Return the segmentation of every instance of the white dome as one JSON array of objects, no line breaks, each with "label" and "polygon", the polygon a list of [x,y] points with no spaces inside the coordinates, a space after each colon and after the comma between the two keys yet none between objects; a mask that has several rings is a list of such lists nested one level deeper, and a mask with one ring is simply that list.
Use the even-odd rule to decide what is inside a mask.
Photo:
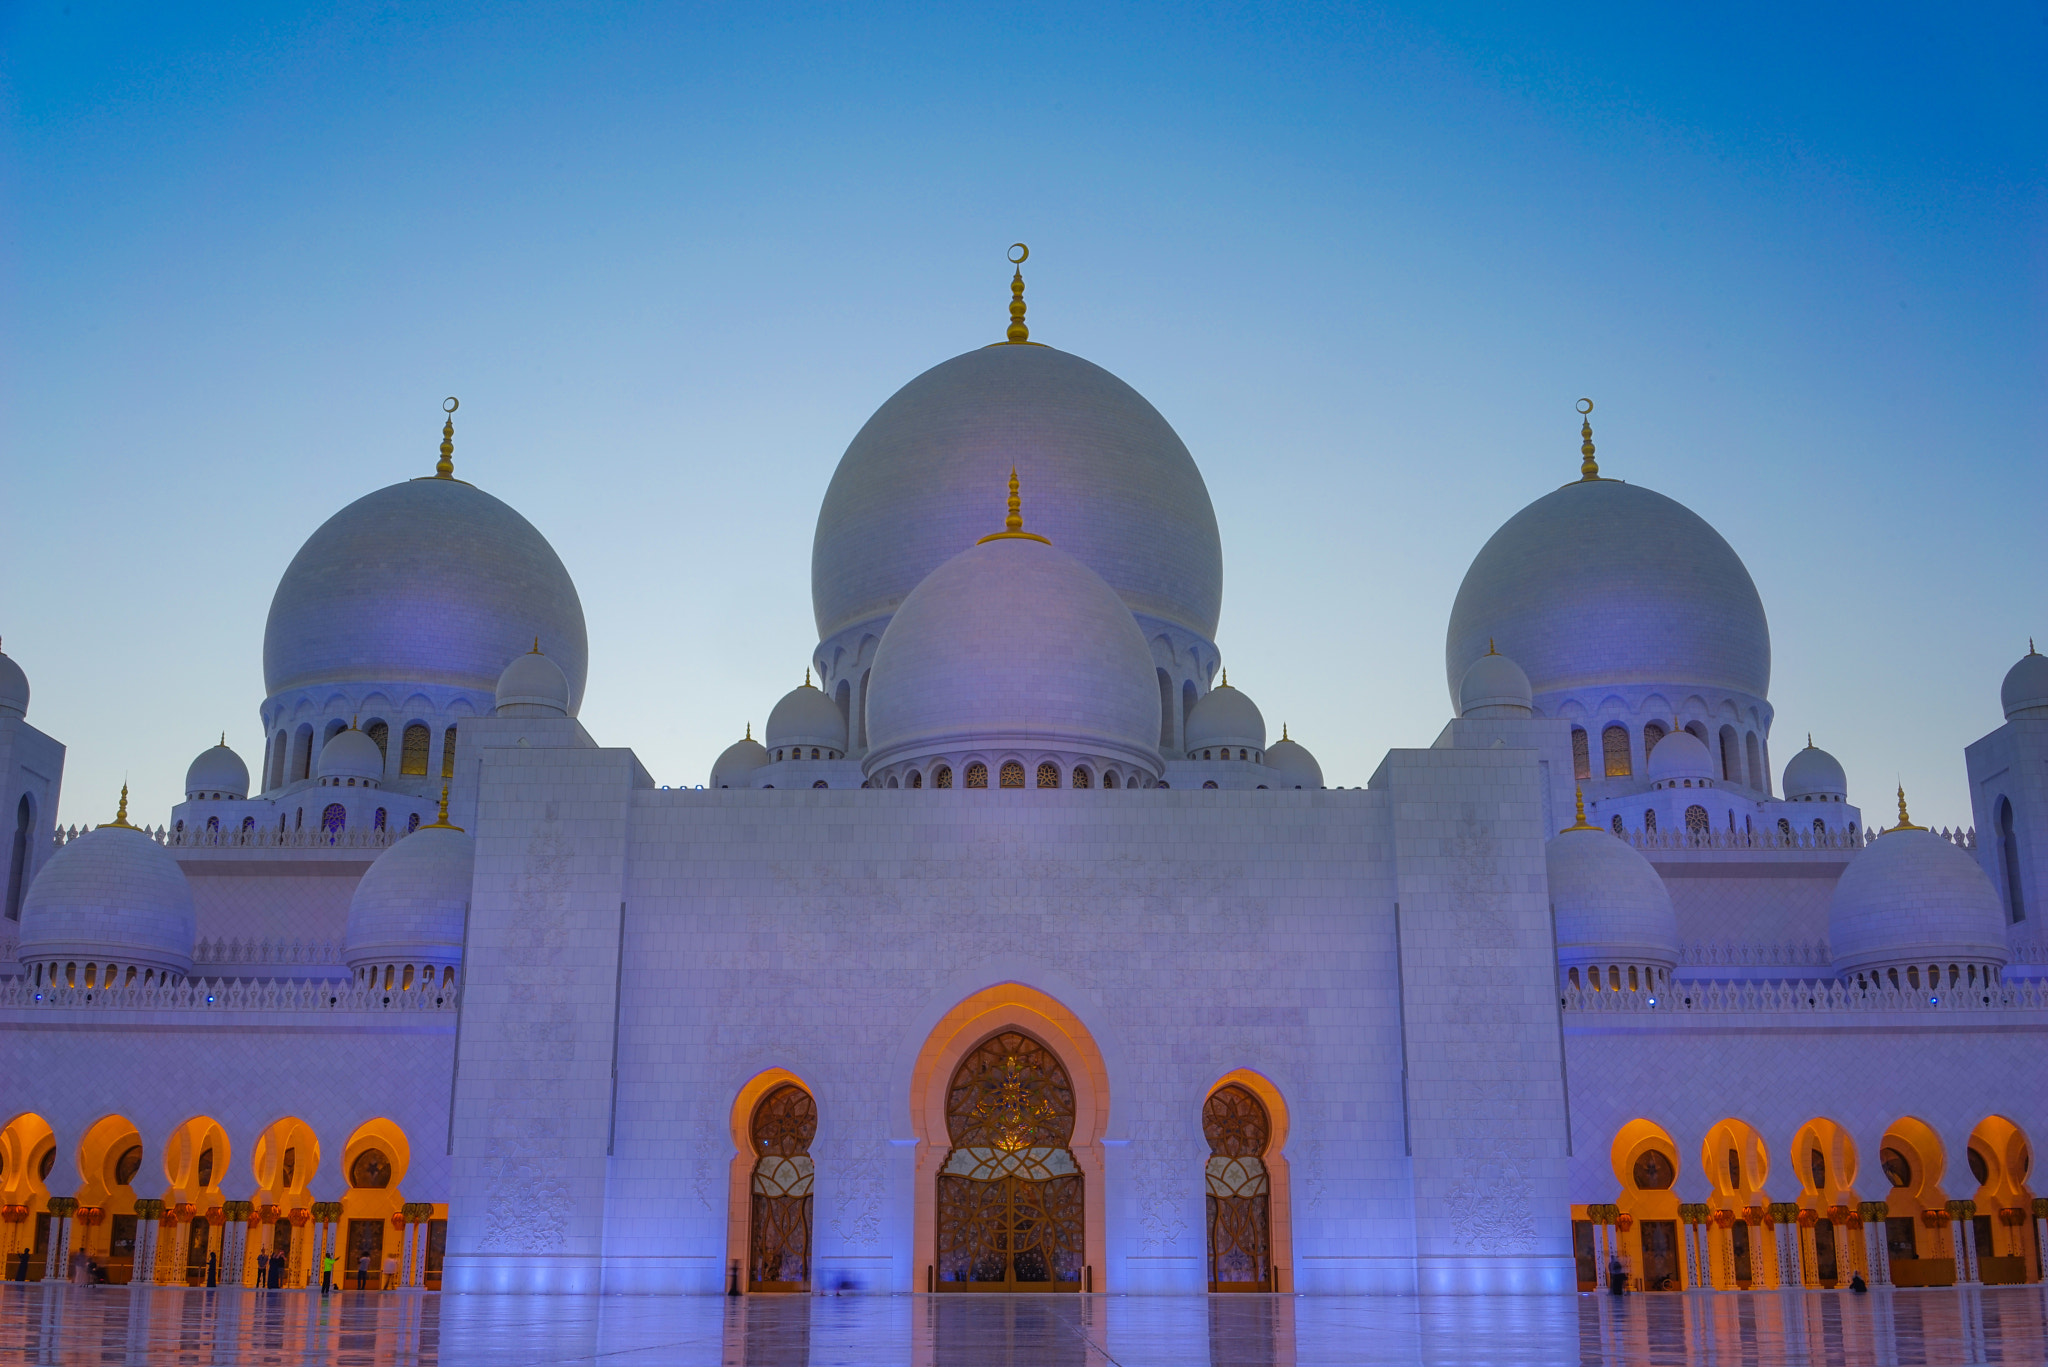
[{"label": "white dome", "polygon": [[343,961],[350,967],[397,962],[458,964],[474,866],[475,841],[461,829],[432,824],[404,837],[378,857],[358,883],[348,910]]},{"label": "white dome", "polygon": [[92,960],[187,975],[191,970],[197,926],[189,883],[172,853],[145,833],[127,825],[106,824],[67,842],[49,858],[24,897],[21,910],[18,955],[25,966],[38,962]]},{"label": "white dome", "polygon": [[286,570],[273,597],[265,636],[264,665],[268,692],[350,682],[438,685],[490,694],[507,661],[524,652],[538,635],[571,684],[571,715],[580,703],[588,658],[584,617],[574,585],[549,543],[516,510],[459,479],[423,478],[382,488],[341,509],[309,537]]},{"label": "white dome", "polygon": [[187,799],[197,800],[215,794],[224,798],[245,799],[249,790],[249,774],[245,762],[223,742],[202,752],[189,766],[184,789]]},{"label": "white dome", "polygon": [[1201,474],[1183,443],[1154,407],[1116,376],[1074,355],[1039,345],[996,345],[957,356],[913,379],[881,406],[855,436],[836,469],[819,512],[812,563],[814,612],[821,640],[891,613],[937,568],[989,529],[989,494],[1017,467],[1032,497],[1032,527],[1108,581],[1130,610],[1213,639],[1221,602],[1222,558],[1214,512]]},{"label": "white dome", "polygon": [[1455,599],[1446,640],[1447,677],[1455,700],[1465,671],[1488,649],[1489,638],[1526,671],[1535,697],[1633,684],[1736,691],[1761,700],[1767,697],[1771,659],[1768,623],[1756,589],[1740,558],[1711,526],[1677,502],[1640,486],[1604,479],[1570,484],[1528,505],[1499,529],[1474,558]]},{"label": "white dome", "polygon": [[1716,767],[1707,746],[1688,731],[1673,730],[1655,743],[1646,766],[1647,777],[1656,781],[1691,779],[1710,779],[1716,777]]},{"label": "white dome", "polygon": [[713,789],[751,787],[748,775],[771,761],[768,752],[761,743],[752,739],[750,734],[730,746],[719,755],[713,766],[708,786]]},{"label": "white dome", "polygon": [[1226,681],[1203,696],[1196,704],[1187,721],[1185,745],[1190,754],[1207,747],[1236,747],[1264,751],[1266,728],[1261,712],[1245,693],[1229,685]]},{"label": "white dome", "polygon": [[1961,963],[2003,965],[2008,960],[2005,917],[1998,894],[1974,858],[1950,842],[1922,829],[1895,829],[1884,833],[1851,860],[1835,886],[1829,912],[1829,941],[1837,975],[1891,966]]},{"label": "white dome", "polygon": [[540,651],[537,642],[534,649],[515,657],[499,676],[495,689],[495,712],[504,716],[564,716],[570,712],[571,690],[567,677],[553,659]]},{"label": "white dome", "polygon": [[1846,777],[1842,766],[1831,754],[1812,745],[1810,737],[1807,747],[1795,753],[1783,771],[1782,792],[1789,801],[1812,797],[1829,797],[1846,801]]},{"label": "white dome", "polygon": [[1026,537],[1003,537],[972,546],[938,568],[906,598],[880,641],[872,670],[868,707],[871,747],[864,761],[869,774],[891,763],[973,751],[981,753],[1059,751],[1134,764],[1156,778],[1159,773],[1160,700],[1150,650],[1130,611],[1100,575],[1054,546]]},{"label": "white dome", "polygon": [[29,683],[25,674],[18,664],[4,653],[0,653],[0,714],[25,715],[30,697]]},{"label": "white dome", "polygon": [[1621,838],[1598,828],[1578,827],[1565,830],[1547,843],[1546,856],[1550,895],[1555,911],[1560,966],[1589,964],[1648,964],[1668,969],[1677,966],[1679,938],[1675,911],[1667,886],[1647,859]]},{"label": "white dome", "polygon": [[1471,663],[1458,687],[1459,716],[1476,718],[1529,716],[1534,706],[1530,682],[1525,672],[1509,657],[1491,651]]},{"label": "white dome", "polygon": [[319,752],[315,777],[381,781],[385,770],[385,759],[377,744],[364,732],[352,727],[329,738]]},{"label": "white dome", "polygon": [[1266,766],[1278,771],[1282,777],[1281,787],[1315,790],[1324,787],[1324,778],[1318,762],[1310,751],[1299,743],[1291,741],[1283,724],[1283,738],[1266,749],[1264,762]]},{"label": "white dome", "polygon": [[2048,718],[2048,657],[2035,652],[2030,641],[2030,651],[2009,670],[2002,683],[2001,698],[2004,714],[2008,720],[2024,718]]},{"label": "white dome", "polygon": [[784,696],[771,710],[764,733],[767,746],[773,748],[795,746],[820,747],[842,755],[846,749],[846,720],[830,697],[810,683],[807,672],[805,683]]}]

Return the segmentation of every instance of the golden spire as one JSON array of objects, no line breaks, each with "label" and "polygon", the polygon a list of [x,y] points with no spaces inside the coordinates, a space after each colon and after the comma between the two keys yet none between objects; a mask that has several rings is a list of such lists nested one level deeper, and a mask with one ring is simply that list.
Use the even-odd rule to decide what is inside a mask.
[{"label": "golden spire", "polygon": [[1028,343],[1028,328],[1025,322],[1026,306],[1024,300],[1025,283],[1021,274],[1021,264],[1028,259],[1029,247],[1021,242],[1010,247],[1008,258],[1016,267],[1011,287],[1013,296],[1009,308],[1011,321],[1006,334],[1007,342],[1013,344]]},{"label": "golden spire", "polygon": [[1924,830],[1925,828],[1914,824],[1910,820],[1907,808],[1907,803],[1902,784],[1898,787],[1897,794],[1899,821],[1892,831],[1906,830],[1913,831]]},{"label": "golden spire", "polygon": [[811,672],[807,666],[804,677],[803,687],[808,688],[816,687],[812,681]]},{"label": "golden spire", "polygon": [[1489,648],[1487,654],[1491,656],[1499,655],[1495,643],[1494,638],[1489,637]]},{"label": "golden spire", "polygon": [[1220,687],[1226,689],[1232,688],[1228,681],[1227,666],[1221,670],[1221,678]]},{"label": "golden spire", "polygon": [[1013,538],[1034,540],[1046,544],[1051,544],[1046,537],[1023,530],[1023,523],[1017,471],[1013,465],[1009,478],[1008,510],[1003,531],[986,535],[977,540],[976,545],[999,539]]},{"label": "golden spire", "polygon": [[444,479],[453,479],[453,431],[452,415],[459,407],[459,400],[451,395],[444,402],[444,411],[448,416],[444,424],[440,449],[440,459],[436,467],[435,478]]},{"label": "golden spire", "polygon": [[459,831],[463,829],[452,825],[448,820],[449,785],[444,781],[439,798],[437,821],[419,828],[423,830],[436,829],[450,829]]},{"label": "golden spire", "polygon": [[1578,401],[1577,409],[1582,415],[1582,459],[1581,476],[1582,482],[1594,482],[1600,480],[1589,416],[1595,405],[1589,397]]},{"label": "golden spire", "polygon": [[1815,748],[1810,731],[1807,740],[1807,744],[1806,748]]},{"label": "golden spire", "polygon": [[750,721],[746,724],[745,733],[742,740],[748,741],[752,741],[751,732],[751,725]]},{"label": "golden spire", "polygon": [[1583,792],[1583,788],[1575,788],[1576,812],[1575,824],[1564,829],[1559,833],[1566,833],[1579,830],[1598,830],[1602,828],[1593,825],[1586,820]]},{"label": "golden spire", "polygon": [[104,824],[125,829],[136,829],[127,821],[128,787],[125,781],[121,790],[118,808],[116,817],[110,822]]},{"label": "golden spire", "polygon": [[219,748],[225,748],[225,734],[223,730],[219,743]]},{"label": "golden spire", "polygon": [[537,655],[543,654],[541,653],[538,636],[535,636],[533,643],[533,647],[529,653]]}]

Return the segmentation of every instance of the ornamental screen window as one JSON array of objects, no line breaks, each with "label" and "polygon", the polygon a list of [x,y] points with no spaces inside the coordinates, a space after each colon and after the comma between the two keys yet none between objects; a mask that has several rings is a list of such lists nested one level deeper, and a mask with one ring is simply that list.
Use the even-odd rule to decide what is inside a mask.
[{"label": "ornamental screen window", "polygon": [[1815,818],[1812,823],[1813,829],[1816,834],[1824,834],[1825,830],[1825,823],[1823,818]]},{"label": "ornamental screen window", "polygon": [[431,745],[431,729],[422,723],[413,723],[406,726],[402,734],[402,742],[400,771],[403,776],[426,776],[428,769],[429,752]]},{"label": "ornamental screen window", "polygon": [[953,772],[950,766],[941,766],[936,772],[934,779],[934,788],[949,789],[953,787]]},{"label": "ornamental screen window", "polygon": [[1781,837],[1788,840],[1792,837],[1792,830],[1788,819],[1780,818],[1777,823],[1778,829]]},{"label": "ornamental screen window", "polygon": [[1114,789],[1118,787],[1118,780],[1115,771],[1106,771],[1103,777],[1102,787],[1106,789]]},{"label": "ornamental screen window", "polygon": [[1007,788],[1024,788],[1024,769],[1021,761],[1004,761],[1000,771],[1000,787]]},{"label": "ornamental screen window", "polygon": [[1061,1061],[1040,1042],[1018,1031],[1003,1031],[978,1046],[956,1069],[947,1092],[947,1124],[951,1146],[937,1178],[936,1285],[940,1291],[1052,1291],[1081,1289],[1084,1263],[1084,1181],[1071,1147],[1076,1111],[1074,1087]]},{"label": "ornamental screen window", "polygon": [[445,779],[452,779],[455,774],[455,765],[457,748],[458,728],[452,724],[444,732],[442,757],[441,776]]},{"label": "ornamental screen window", "polygon": [[335,803],[327,806],[323,811],[321,829],[330,834],[339,834],[344,830],[346,823],[346,813],[343,804]]},{"label": "ornamental screen window", "polygon": [[1643,729],[1643,744],[1646,761],[1658,742],[1668,734],[1666,727],[1659,721],[1645,722]]},{"label": "ornamental screen window", "polygon": [[1646,834],[1657,834],[1658,827],[1656,813],[1653,809],[1646,809],[1644,813],[1644,830]]},{"label": "ornamental screen window", "polygon": [[1576,779],[1585,780],[1591,778],[1588,734],[1583,728],[1573,727],[1571,733],[1574,774]]},{"label": "ornamental screen window", "polygon": [[1629,738],[1627,727],[1618,724],[1605,727],[1602,735],[1604,770],[1604,777],[1628,777],[1632,774]]},{"label": "ornamental screen window", "polygon": [[1739,1152],[1732,1148],[1727,1151],[1727,1167],[1730,1191],[1740,1191],[1743,1187]]},{"label": "ornamental screen window", "polygon": [[1049,762],[1044,762],[1037,767],[1036,776],[1036,786],[1042,789],[1060,787],[1060,771],[1056,764]]},{"label": "ornamental screen window", "polygon": [[388,824],[388,810],[380,807],[375,810],[373,821],[373,829],[379,832],[386,831]]},{"label": "ornamental screen window", "polygon": [[1611,824],[1612,829],[1615,835],[1620,836],[1625,835],[1625,826],[1623,817],[1618,813],[1613,816]]},{"label": "ornamental screen window", "polygon": [[1671,1158],[1658,1149],[1650,1149],[1640,1156],[1634,1165],[1633,1174],[1635,1186],[1640,1190],[1661,1190],[1670,1188],[1676,1176],[1675,1166]]},{"label": "ornamental screen window", "polygon": [[1205,1168],[1210,1292],[1273,1291],[1270,1233],[1270,1176],[1262,1160],[1271,1136],[1270,1118],[1262,1102],[1245,1087],[1232,1083],[1214,1091],[1203,1108],[1203,1129],[1211,1151]]},{"label": "ornamental screen window", "polygon": [[380,1189],[389,1187],[392,1176],[392,1168],[389,1158],[379,1149],[372,1147],[363,1150],[351,1163],[349,1174],[350,1185],[354,1187]]},{"label": "ornamental screen window", "polygon": [[407,823],[407,830],[408,834],[414,832],[419,828],[420,822],[420,814],[415,812],[409,815]]},{"label": "ornamental screen window", "polygon": [[1704,836],[1709,832],[1710,820],[1706,809],[1702,806],[1695,804],[1686,808],[1685,821],[1688,834],[1694,836]]},{"label": "ornamental screen window", "polygon": [[965,777],[965,787],[972,789],[979,788],[985,790],[988,786],[988,773],[987,766],[980,762],[974,762],[967,766]]},{"label": "ornamental screen window", "polygon": [[246,833],[252,831],[255,827],[255,819],[253,816],[245,817],[240,830]]},{"label": "ornamental screen window", "polygon": [[921,789],[923,786],[923,775],[921,771],[912,770],[909,776],[908,787],[914,789]]},{"label": "ornamental screen window", "polygon": [[382,757],[388,762],[389,727],[387,723],[381,720],[374,720],[363,730],[377,746]]},{"label": "ornamental screen window", "polygon": [[808,1150],[815,1135],[817,1119],[814,1099],[802,1087],[786,1082],[770,1090],[755,1108],[750,1127],[755,1164],[751,1182],[751,1211],[749,1253],[749,1291],[807,1291],[811,1241],[814,1164]]},{"label": "ornamental screen window", "polygon": [[1078,789],[1086,789],[1091,786],[1089,771],[1084,767],[1077,767],[1072,774],[1071,787]]}]

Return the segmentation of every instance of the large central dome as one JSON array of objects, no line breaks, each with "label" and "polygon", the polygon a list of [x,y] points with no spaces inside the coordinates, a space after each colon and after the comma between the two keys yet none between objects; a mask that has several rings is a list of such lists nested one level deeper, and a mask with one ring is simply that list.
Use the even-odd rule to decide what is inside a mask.
[{"label": "large central dome", "polygon": [[1219,616],[1222,574],[1220,540],[1207,488],[1188,450],[1156,408],[1116,376],[1076,356],[1044,346],[999,344],[954,357],[912,380],[887,401],[856,435],[836,469],[819,513],[812,564],[814,612],[821,640],[894,612],[918,584],[987,529],[989,497],[1017,467],[1031,493],[1032,526],[1102,577],[1132,610],[1213,640]]},{"label": "large central dome", "polygon": [[572,714],[580,703],[588,660],[584,618],[574,583],[547,540],[513,508],[464,481],[423,477],[377,490],[343,508],[313,533],[290,563],[275,593],[266,628],[264,662],[268,693],[322,684],[357,682],[443,685],[490,694],[507,663],[532,648],[536,640],[570,680]]}]

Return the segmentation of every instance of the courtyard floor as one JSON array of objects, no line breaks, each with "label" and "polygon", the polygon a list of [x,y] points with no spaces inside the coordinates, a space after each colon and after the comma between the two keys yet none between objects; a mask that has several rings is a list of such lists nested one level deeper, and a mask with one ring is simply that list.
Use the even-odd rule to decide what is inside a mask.
[{"label": "courtyard floor", "polygon": [[875,1363],[929,1367],[1186,1367],[1321,1367],[1325,1364],[1781,1364],[1955,1364],[2048,1362],[2048,1302],[2040,1286],[1909,1291],[1708,1293],[1538,1298],[972,1296],[897,1296],[704,1298],[446,1296],[412,1292],[319,1294],[171,1288],[89,1288],[0,1283],[0,1364],[331,1364],[360,1367],[421,1363],[480,1367],[590,1364],[594,1367],[863,1367]]}]

